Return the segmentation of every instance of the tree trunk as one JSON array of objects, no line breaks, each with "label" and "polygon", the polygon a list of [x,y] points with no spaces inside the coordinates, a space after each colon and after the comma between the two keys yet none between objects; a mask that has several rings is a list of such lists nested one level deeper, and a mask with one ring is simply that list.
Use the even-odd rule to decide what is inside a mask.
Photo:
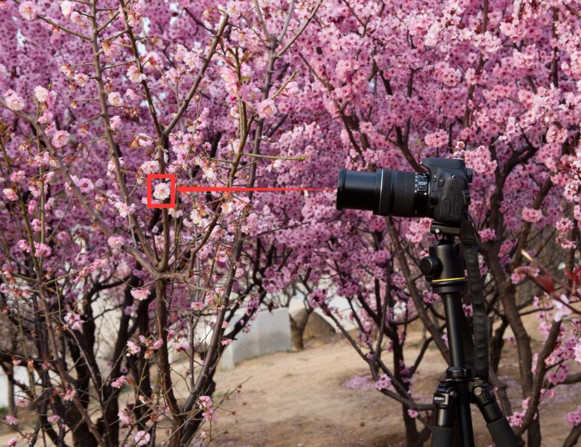
[{"label": "tree trunk", "polygon": [[529,426],[527,430],[527,447],[541,447],[541,430],[538,415],[537,418],[532,421]]},{"label": "tree trunk", "polygon": [[6,372],[8,384],[8,397],[7,395],[9,411],[12,416],[17,417],[17,409],[15,401],[15,394],[14,371],[14,367],[12,363],[9,363],[6,368],[7,370]]},{"label": "tree trunk", "polygon": [[417,430],[417,426],[415,418],[410,417],[407,410],[406,406],[402,404],[402,413],[404,421],[405,428],[406,434],[406,447],[422,447],[424,441]]},{"label": "tree trunk", "polygon": [[313,310],[312,308],[308,308],[304,312],[300,312],[296,315],[296,319],[289,314],[290,323],[291,327],[291,336],[293,345],[296,350],[300,351],[304,349],[304,334],[306,326],[309,320],[309,317]]}]

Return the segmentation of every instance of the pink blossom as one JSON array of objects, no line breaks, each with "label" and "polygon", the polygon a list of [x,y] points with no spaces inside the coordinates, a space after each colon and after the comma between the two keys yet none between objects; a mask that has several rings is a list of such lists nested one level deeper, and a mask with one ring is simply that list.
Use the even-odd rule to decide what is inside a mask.
[{"label": "pink blossom", "polygon": [[34,232],[40,232],[42,228],[41,222],[40,220],[35,218],[31,222],[31,227]]},{"label": "pink blossom", "polygon": [[73,330],[78,330],[80,331],[82,329],[82,325],[85,321],[81,319],[80,315],[74,312],[69,312],[65,315],[64,319],[69,328]]},{"label": "pink blossom", "polygon": [[410,409],[408,409],[407,412],[410,418],[415,419],[418,415],[419,414],[416,410]]},{"label": "pink blossom", "polygon": [[74,73],[70,65],[66,64],[64,64],[59,67],[60,72],[67,78],[70,79],[72,78]]},{"label": "pink blossom", "polygon": [[124,243],[124,238],[120,236],[110,236],[107,241],[109,246],[114,250],[120,250]]},{"label": "pink blossom", "polygon": [[65,244],[65,243],[69,242],[70,238],[69,234],[65,231],[59,231],[61,232],[57,233],[56,238],[61,244]]},{"label": "pink blossom", "polygon": [[63,399],[66,401],[72,401],[76,395],[76,391],[74,389],[70,388],[68,389],[67,389],[63,396]]},{"label": "pink blossom", "polygon": [[89,193],[93,191],[94,189],[94,185],[93,183],[90,179],[86,178],[82,178],[77,184],[82,193]]},{"label": "pink blossom", "polygon": [[21,2],[18,9],[21,16],[25,19],[30,21],[35,19],[37,15],[36,5],[31,1],[23,1],[25,2]]},{"label": "pink blossom", "polygon": [[72,11],[70,17],[71,22],[72,22],[78,25],[83,25],[84,23],[83,24],[84,21],[83,16],[76,11]]},{"label": "pink blossom", "polygon": [[497,162],[491,159],[490,151],[487,147],[482,145],[473,150],[464,150],[464,157],[467,166],[475,171],[476,173],[484,175],[490,175],[494,174],[497,166]]},{"label": "pink blossom", "polygon": [[509,423],[512,427],[519,427],[522,425],[524,418],[524,411],[520,412],[516,412],[512,415],[507,418]]},{"label": "pink blossom", "polygon": [[22,239],[21,239],[15,244],[17,249],[23,252],[30,252],[30,247],[26,240]]},{"label": "pink blossom", "polygon": [[224,346],[226,346],[232,343],[233,340],[228,338],[225,338],[221,340],[221,344]]},{"label": "pink blossom", "polygon": [[132,289],[131,291],[131,295],[136,299],[139,301],[142,301],[147,299],[149,295],[149,289],[143,288],[145,289]]},{"label": "pink blossom", "polygon": [[127,356],[136,355],[141,352],[141,347],[133,341],[129,340],[127,343]]},{"label": "pink blossom", "polygon": [[124,374],[116,379],[111,383],[111,387],[119,389],[126,383],[127,383],[127,378]]},{"label": "pink blossom", "polygon": [[121,278],[125,277],[131,273],[131,268],[128,263],[124,260],[122,260],[117,267],[116,274]]},{"label": "pink blossom", "polygon": [[134,423],[134,418],[132,414],[130,409],[126,408],[123,409],[118,412],[118,416],[122,424],[129,425]]},{"label": "pink blossom", "polygon": [[275,115],[277,111],[275,103],[272,99],[268,99],[261,102],[256,105],[256,109],[259,116],[262,119],[270,118]]},{"label": "pink blossom", "polygon": [[227,67],[222,67],[220,70],[220,74],[226,86],[226,89],[230,96],[235,98],[235,97],[239,96],[240,85],[239,85],[237,77],[231,69]]},{"label": "pink blossom", "polygon": [[34,199],[32,199],[28,202],[27,209],[27,210],[29,214],[33,214],[37,207],[38,202]]},{"label": "pink blossom", "polygon": [[[12,90],[8,90],[8,91],[4,93],[4,99],[8,108],[14,111],[19,111],[23,110],[25,105],[24,101],[16,92]],[[29,3],[31,2],[26,2]]]},{"label": "pink blossom", "polygon": [[158,173],[160,170],[159,162],[155,160],[151,160],[153,161],[148,161],[141,164],[140,168],[143,173],[146,174],[151,174]]},{"label": "pink blossom", "polygon": [[15,182],[13,183],[18,183],[22,182],[25,178],[26,176],[26,172],[25,174],[24,170],[17,170],[19,171],[14,171],[10,176],[10,181]]},{"label": "pink blossom", "polygon": [[578,409],[568,413],[566,418],[569,425],[575,427],[581,425],[581,405],[576,408]]},{"label": "pink blossom", "polygon": [[74,3],[71,1],[61,1],[60,4],[60,8],[63,15],[64,16],[68,18],[71,14],[72,12],[74,7]]},{"label": "pink blossom", "polygon": [[61,420],[60,416],[53,414],[47,417],[48,422],[51,423],[57,423],[61,421]]},{"label": "pink blossom", "polygon": [[8,425],[12,425],[14,426],[18,425],[18,419],[12,415],[7,415],[5,418],[6,421]]},{"label": "pink blossom", "polygon": [[164,201],[170,197],[171,193],[170,185],[166,182],[162,182],[162,183],[157,184],[154,189],[153,196],[156,199],[160,201]]},{"label": "pink blossom", "polygon": [[16,438],[11,438],[7,443],[7,447],[15,447],[17,445],[18,439],[18,438],[14,437]]},{"label": "pink blossom", "polygon": [[44,124],[48,124],[54,121],[54,114],[49,110],[48,109],[44,111],[44,113],[38,118],[39,123]]},{"label": "pink blossom", "polygon": [[382,374],[379,378],[375,383],[375,387],[378,391],[379,390],[387,389],[391,387],[391,380],[386,374]]},{"label": "pink blossom", "polygon": [[52,249],[47,245],[43,243],[34,242],[36,255],[40,257],[47,257],[51,256],[52,252]]},{"label": "pink blossom", "polygon": [[138,67],[135,65],[131,65],[127,71],[127,76],[131,82],[136,83],[138,83],[146,79],[146,77],[144,74],[140,73]]},{"label": "pink blossom", "polygon": [[480,238],[482,242],[494,241],[496,239],[496,235],[495,230],[490,228],[485,228],[487,229],[480,230],[479,233]]},{"label": "pink blossom", "polygon": [[148,444],[150,440],[150,435],[148,432],[144,431],[138,431],[135,435],[134,439],[137,445],[140,446],[144,446]]},{"label": "pink blossom", "polygon": [[426,135],[424,140],[426,145],[430,147],[441,147],[447,144],[449,139],[447,132],[443,130],[439,130],[435,132]]},{"label": "pink blossom", "polygon": [[49,95],[49,91],[45,88],[41,86],[36,86],[34,89],[34,94],[38,102],[43,103],[47,101]]},{"label": "pink blossom", "polygon": [[523,208],[521,216],[523,220],[527,222],[534,223],[538,222],[543,216],[543,215],[541,210],[529,208],[525,207],[526,208]]},{"label": "pink blossom", "polygon": [[203,395],[198,398],[198,402],[201,408],[209,408],[213,406],[213,403],[211,397],[206,395]]},{"label": "pink blossom", "polygon": [[550,126],[549,130],[548,130],[546,135],[546,139],[548,143],[554,143],[561,144],[565,142],[567,138],[567,129],[560,129],[555,126]]},{"label": "pink blossom", "polygon": [[4,188],[3,190],[3,194],[6,199],[10,201],[14,201],[18,200],[18,196],[16,192],[13,188]]},{"label": "pink blossom", "polygon": [[110,92],[108,96],[108,103],[113,106],[122,106],[123,104],[123,100],[121,94],[118,92]]},{"label": "pink blossom", "polygon": [[525,276],[525,275],[522,274],[517,272],[513,272],[511,275],[511,281],[513,284],[517,284],[524,280]]},{"label": "pink blossom", "polygon": [[118,210],[119,214],[122,218],[125,218],[135,213],[135,204],[129,205],[123,202],[115,202],[114,205],[117,210]]},{"label": "pink blossom", "polygon": [[76,73],[74,76],[74,80],[76,84],[82,87],[86,85],[90,79],[89,76],[83,73]]},{"label": "pink blossom", "polygon": [[68,132],[63,130],[59,130],[54,134],[51,141],[53,146],[56,148],[61,148],[68,144],[69,140],[69,134]]},{"label": "pink blossom", "polygon": [[353,73],[353,72],[358,66],[357,62],[351,59],[347,60],[341,60],[337,63],[335,71],[337,78],[338,79],[343,82],[346,82]]},{"label": "pink blossom", "polygon": [[564,217],[563,217],[556,222],[555,226],[558,232],[563,234],[568,232],[572,230],[574,226],[573,222],[568,218]]},{"label": "pink blossom", "polygon": [[158,53],[154,51],[149,51],[144,58],[144,62],[143,64],[144,68],[145,68],[150,71],[157,71],[161,70],[162,65],[162,60]]},{"label": "pink blossom", "polygon": [[138,133],[134,138],[130,146],[132,149],[141,148],[147,148],[152,146],[153,144],[153,139],[149,136],[148,135],[143,133]]},{"label": "pink blossom", "polygon": [[121,126],[122,122],[120,117],[116,115],[114,116],[112,116],[110,120],[111,128],[113,131],[117,131],[121,129]]}]

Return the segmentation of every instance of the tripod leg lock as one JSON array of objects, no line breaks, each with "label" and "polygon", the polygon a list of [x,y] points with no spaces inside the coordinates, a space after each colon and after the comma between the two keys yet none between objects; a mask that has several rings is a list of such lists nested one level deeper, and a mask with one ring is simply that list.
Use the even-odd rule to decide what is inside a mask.
[{"label": "tripod leg lock", "polygon": [[454,423],[454,409],[456,397],[456,392],[454,388],[454,384],[447,381],[441,382],[433,396],[433,403],[436,408],[436,420],[435,427],[452,427]]},{"label": "tripod leg lock", "polygon": [[471,384],[471,392],[472,398],[479,408],[487,424],[488,429],[497,447],[515,447],[520,445],[519,441],[501,411],[496,401],[496,399],[489,384],[479,379],[474,379]]},{"label": "tripod leg lock", "polygon": [[471,391],[472,398],[479,408],[484,418],[487,423],[493,422],[502,417],[504,417],[497,403],[494,395],[489,384],[480,380],[476,380],[472,382]]},{"label": "tripod leg lock", "polygon": [[454,435],[454,422],[456,399],[455,383],[450,379],[440,382],[436,391],[433,396],[433,403],[436,409],[436,418],[435,425],[431,427],[432,433],[432,438],[431,447],[449,447],[453,445]]}]

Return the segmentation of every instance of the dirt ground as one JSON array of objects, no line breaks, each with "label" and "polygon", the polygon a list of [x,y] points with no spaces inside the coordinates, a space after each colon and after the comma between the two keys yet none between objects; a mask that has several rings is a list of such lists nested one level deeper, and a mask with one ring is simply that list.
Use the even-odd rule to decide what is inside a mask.
[{"label": "dirt ground", "polygon": [[[375,447],[395,447],[405,445],[400,406],[374,389],[365,365],[353,348],[339,335],[326,342],[314,341],[307,343],[305,350],[300,352],[283,352],[245,361],[230,371],[217,371],[217,390],[213,397],[216,404],[222,401],[214,423],[205,426],[206,440],[203,445],[210,447],[350,447],[362,446]],[[543,445],[547,447],[560,447],[570,428],[566,425],[565,415],[581,404],[581,383],[573,386],[557,388],[555,397],[541,404]],[[413,388],[413,395],[423,402],[429,402],[445,367],[438,351],[434,348],[427,351]],[[509,394],[515,410],[520,410],[520,390],[517,383],[518,369],[516,350],[513,345],[507,344],[499,375],[509,386]],[[476,435],[476,445],[485,447],[492,444],[479,412],[473,408],[473,418]],[[414,331],[406,349],[406,363],[412,364],[420,346],[421,331]],[[3,424],[0,428],[0,445],[5,445],[15,435]],[[541,338],[533,329],[532,334],[538,348]],[[240,392],[232,393],[240,386]]]},{"label": "dirt ground", "polygon": [[[205,426],[211,439],[210,446],[223,447],[314,447],[343,446],[395,447],[405,445],[400,406],[374,389],[367,379],[369,372],[353,348],[340,338],[328,344],[315,346],[311,345],[301,352],[278,353],[244,362],[231,371],[218,373],[216,399],[242,384],[241,391],[225,400],[212,427]],[[543,445],[549,447],[561,446],[569,431],[564,415],[581,404],[581,384],[565,389],[558,389],[555,397],[541,405]],[[414,396],[430,403],[432,394],[445,366],[437,350],[432,349],[427,352],[414,387]],[[515,347],[509,347],[504,358],[516,360],[503,363],[499,376],[509,384],[509,394],[516,410],[520,409],[519,387],[515,379],[518,373]],[[479,412],[473,408],[473,416],[477,446],[488,446],[492,443]],[[406,350],[406,358],[412,362],[418,351],[417,347]]]}]

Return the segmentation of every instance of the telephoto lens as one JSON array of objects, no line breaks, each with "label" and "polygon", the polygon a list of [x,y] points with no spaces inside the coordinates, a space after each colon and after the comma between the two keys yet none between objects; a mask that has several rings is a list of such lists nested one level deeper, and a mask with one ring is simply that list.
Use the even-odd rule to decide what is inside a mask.
[{"label": "telephoto lens", "polygon": [[339,175],[336,209],[355,209],[370,210],[379,215],[389,215],[405,217],[426,216],[429,211],[427,205],[429,179],[428,175],[409,172],[404,172],[387,169],[382,169],[373,173],[350,171],[341,168]]}]

